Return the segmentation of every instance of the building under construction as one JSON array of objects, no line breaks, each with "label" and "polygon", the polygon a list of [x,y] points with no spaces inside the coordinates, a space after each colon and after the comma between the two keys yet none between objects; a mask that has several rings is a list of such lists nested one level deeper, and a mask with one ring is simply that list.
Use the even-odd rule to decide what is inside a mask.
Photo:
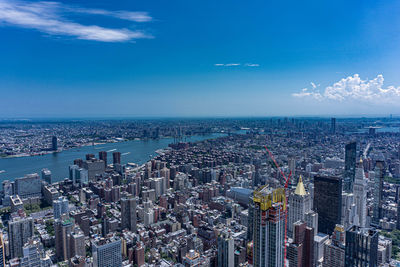
[{"label": "building under construction", "polygon": [[262,186],[255,191],[253,195],[253,199],[251,215],[251,224],[253,241],[253,267],[279,267],[284,266],[285,219],[286,207],[285,189],[283,188],[274,189],[267,186]]}]

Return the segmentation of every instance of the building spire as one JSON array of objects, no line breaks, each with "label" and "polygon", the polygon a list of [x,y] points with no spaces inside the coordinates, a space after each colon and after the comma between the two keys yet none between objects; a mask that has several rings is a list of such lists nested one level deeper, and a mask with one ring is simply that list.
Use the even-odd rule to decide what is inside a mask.
[{"label": "building spire", "polygon": [[307,193],[304,187],[303,181],[302,180],[302,176],[300,175],[298,183],[296,187],[295,194],[298,195],[302,196],[307,195]]}]

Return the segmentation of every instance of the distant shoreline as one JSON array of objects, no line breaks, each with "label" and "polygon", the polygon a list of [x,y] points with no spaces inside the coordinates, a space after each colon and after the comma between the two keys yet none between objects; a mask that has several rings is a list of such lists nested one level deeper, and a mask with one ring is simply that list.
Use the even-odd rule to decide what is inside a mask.
[{"label": "distant shoreline", "polygon": [[[130,141],[145,141],[151,139],[149,140],[164,139],[173,138],[173,136],[162,136],[164,137],[156,138],[137,138],[129,139],[117,140],[107,141],[95,142],[93,143],[91,142],[76,146],[55,151],[46,151],[35,153],[30,154],[28,153],[23,153],[15,155],[1,156],[0,155],[0,160],[3,159],[19,158],[24,157],[29,157],[42,156],[50,154],[58,153],[72,149],[77,148],[92,146],[108,144],[113,143],[118,143]],[[216,134],[222,134],[222,132],[210,132],[212,133],[199,134],[187,135],[183,137],[190,137],[199,135]]]}]

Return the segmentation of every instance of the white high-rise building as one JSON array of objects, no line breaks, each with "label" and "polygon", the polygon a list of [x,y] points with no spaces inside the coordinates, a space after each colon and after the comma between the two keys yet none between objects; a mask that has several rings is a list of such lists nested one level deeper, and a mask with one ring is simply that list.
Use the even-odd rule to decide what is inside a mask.
[{"label": "white high-rise building", "polygon": [[343,225],[346,229],[354,224],[359,222],[359,216],[357,212],[354,195],[353,193],[342,192],[342,212],[341,225]]},{"label": "white high-rise building", "polygon": [[59,197],[58,199],[53,201],[53,205],[54,219],[58,219],[62,216],[61,215],[69,213],[69,201],[64,197]]},{"label": "white high-rise building", "polygon": [[300,176],[295,192],[289,196],[289,203],[288,226],[288,236],[291,237],[293,232],[293,224],[298,221],[306,221],[305,216],[307,213],[311,212],[311,195],[305,190],[303,182],[301,176]]},{"label": "white high-rise building", "polygon": [[356,206],[356,220],[354,221],[354,225],[361,227],[366,227],[367,213],[367,202],[366,204],[367,196],[367,180],[366,180],[364,172],[362,159],[361,158],[359,165],[356,169],[354,185],[353,186],[354,202]]}]

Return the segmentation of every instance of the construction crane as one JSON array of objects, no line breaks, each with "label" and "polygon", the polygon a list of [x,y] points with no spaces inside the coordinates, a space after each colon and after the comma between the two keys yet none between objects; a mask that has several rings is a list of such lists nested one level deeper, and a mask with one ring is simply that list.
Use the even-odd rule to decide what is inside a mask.
[{"label": "construction crane", "polygon": [[274,163],[276,167],[280,172],[280,173],[284,180],[285,196],[285,208],[286,206],[285,213],[285,227],[284,246],[284,260],[286,263],[287,257],[287,217],[288,213],[287,211],[287,207],[288,189],[287,191],[288,186],[291,176],[292,173],[291,170],[287,178],[286,177],[284,173],[279,166],[272,153],[267,147],[268,146],[264,146],[270,157]]}]

